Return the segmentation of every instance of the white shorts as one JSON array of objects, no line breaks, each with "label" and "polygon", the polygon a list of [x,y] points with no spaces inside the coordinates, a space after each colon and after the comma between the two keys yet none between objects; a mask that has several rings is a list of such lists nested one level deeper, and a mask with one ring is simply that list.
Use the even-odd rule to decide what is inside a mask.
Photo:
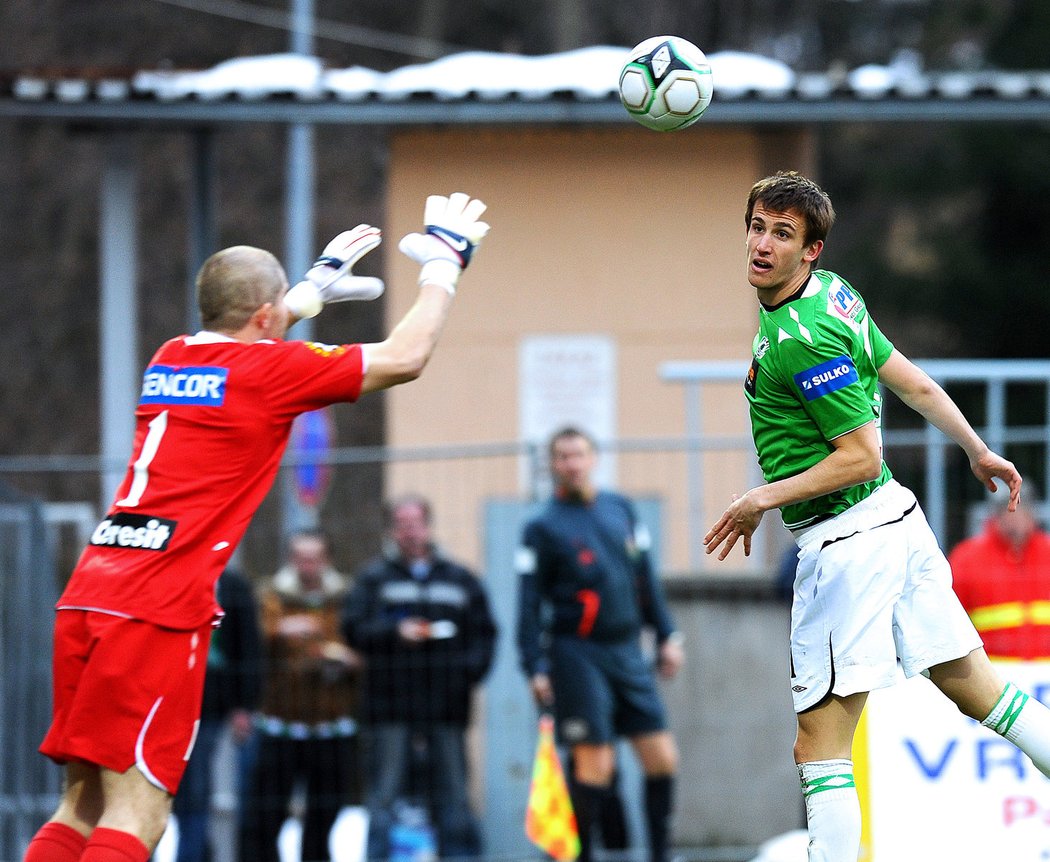
[{"label": "white shorts", "polygon": [[983,643],[953,591],[950,567],[912,492],[893,480],[842,514],[795,534],[799,551],[791,618],[791,683],[795,710],[800,713],[820,703],[829,693],[842,696],[893,685],[898,662],[909,678],[937,664],[965,656]]}]

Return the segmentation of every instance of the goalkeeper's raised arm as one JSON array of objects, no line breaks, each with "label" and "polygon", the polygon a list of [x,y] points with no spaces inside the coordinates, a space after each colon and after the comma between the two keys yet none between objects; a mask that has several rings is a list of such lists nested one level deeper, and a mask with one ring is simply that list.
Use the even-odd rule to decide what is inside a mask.
[{"label": "goalkeeper's raised arm", "polygon": [[383,342],[363,345],[365,371],[361,393],[389,387],[418,377],[431,356],[445,323],[461,273],[469,263],[476,248],[489,230],[489,225],[479,219],[486,208],[485,204],[460,192],[447,196],[433,195],[427,198],[424,214],[424,233],[411,233],[402,238],[398,248],[421,266],[419,277],[420,292],[415,303]]},{"label": "goalkeeper's raised arm", "polygon": [[[432,195],[427,198],[424,211],[424,232],[407,234],[399,243],[400,250],[420,265],[419,283],[420,291],[417,300],[383,342],[362,345],[364,372],[361,394],[412,380],[419,376],[433,352],[448,315],[460,276],[490,227],[480,219],[486,208],[484,202],[458,192],[448,196]],[[366,253],[380,244],[380,230],[366,225],[360,225],[332,240],[304,279],[287,293],[285,303],[295,318],[313,317],[326,303],[357,299],[373,299],[383,292],[383,283],[378,279],[351,275],[351,267]]]}]

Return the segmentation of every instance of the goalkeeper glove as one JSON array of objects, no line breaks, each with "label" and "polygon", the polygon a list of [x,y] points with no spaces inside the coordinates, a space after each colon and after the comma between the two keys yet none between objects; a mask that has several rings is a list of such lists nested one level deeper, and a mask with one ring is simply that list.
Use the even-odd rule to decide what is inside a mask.
[{"label": "goalkeeper glove", "polygon": [[458,192],[448,196],[432,195],[427,198],[424,214],[425,234],[411,233],[402,238],[398,249],[421,265],[419,282],[439,285],[454,295],[460,273],[466,268],[477,246],[489,230],[489,225],[478,219],[486,209],[485,203]]},{"label": "goalkeeper glove", "polygon": [[312,318],[317,315],[325,304],[350,300],[370,300],[382,295],[384,288],[383,280],[374,277],[356,276],[351,273],[352,266],[362,257],[381,243],[381,230],[362,223],[353,229],[341,233],[328,243],[321,255],[307,272],[305,278],[289,290],[285,297],[285,305],[300,319]]}]

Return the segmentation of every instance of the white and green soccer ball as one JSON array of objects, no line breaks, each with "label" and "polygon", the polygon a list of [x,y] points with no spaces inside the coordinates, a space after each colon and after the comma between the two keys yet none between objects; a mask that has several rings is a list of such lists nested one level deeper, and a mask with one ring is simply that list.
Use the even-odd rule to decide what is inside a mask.
[{"label": "white and green soccer ball", "polygon": [[658,36],[647,39],[632,49],[620,73],[619,92],[622,103],[632,118],[647,128],[663,131],[682,129],[696,122],[708,107],[712,97],[712,79],[711,68],[703,51],[686,39],[675,36]]}]

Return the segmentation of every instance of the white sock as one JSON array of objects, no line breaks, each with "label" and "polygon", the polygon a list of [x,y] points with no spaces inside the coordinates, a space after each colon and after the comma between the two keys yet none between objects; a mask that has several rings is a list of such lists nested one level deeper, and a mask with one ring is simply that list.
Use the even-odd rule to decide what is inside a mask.
[{"label": "white sock", "polygon": [[1050,778],[1050,710],[1040,702],[1021,691],[1012,683],[1008,683],[992,711],[981,723],[993,730],[1015,745],[1028,756],[1039,771]]},{"label": "white sock", "polygon": [[860,849],[861,821],[859,801],[854,781],[852,761],[847,759],[805,762],[797,766],[806,808],[809,835],[808,862],[856,862]]}]

